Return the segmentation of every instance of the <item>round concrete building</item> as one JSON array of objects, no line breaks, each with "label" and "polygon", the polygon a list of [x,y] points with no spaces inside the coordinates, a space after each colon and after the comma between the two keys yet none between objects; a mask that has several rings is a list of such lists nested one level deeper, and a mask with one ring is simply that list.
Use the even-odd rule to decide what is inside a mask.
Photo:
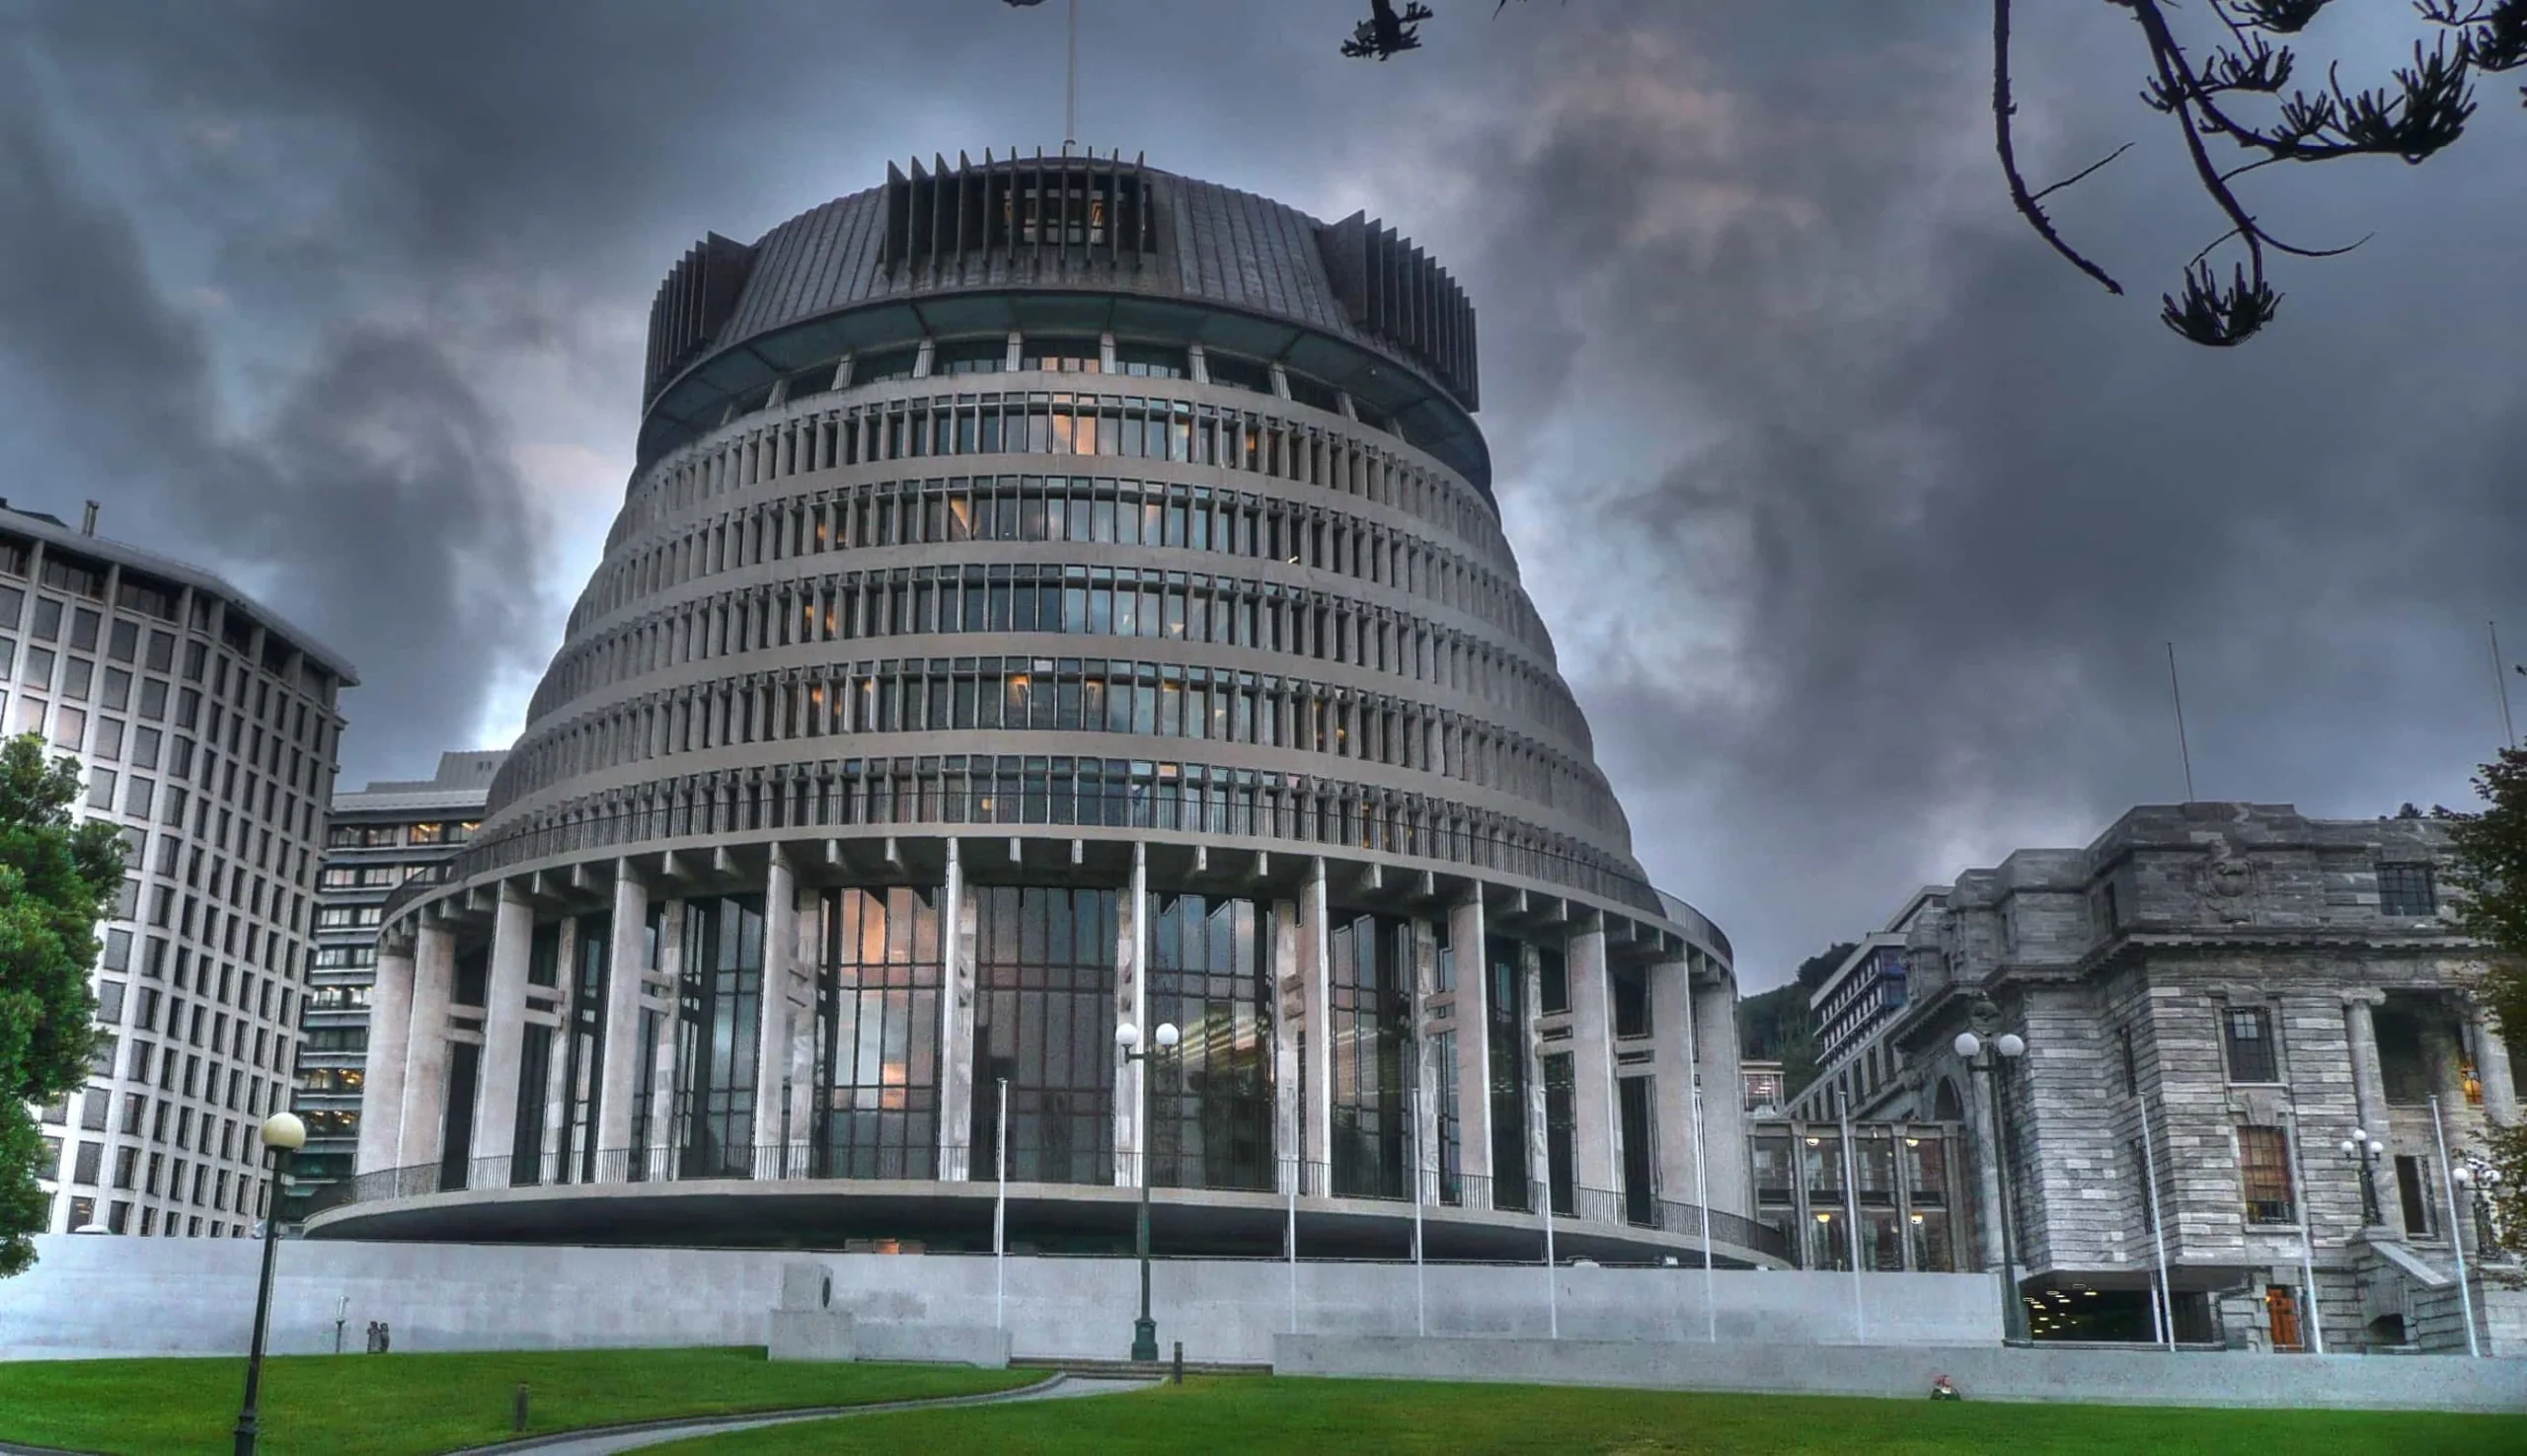
[{"label": "round concrete building", "polygon": [[1534,1258],[1548,1208],[1564,1258],[1775,1264],[1777,1237],[1747,1221],[1728,944],[1707,919],[1649,885],[1500,528],[1479,428],[1474,310],[1424,253],[1364,216],[1324,224],[1284,205],[1114,157],[986,159],[902,171],[743,243],[708,236],[670,270],[652,305],[638,462],[624,504],[468,850],[385,907],[356,1179],[309,1230],[326,1237],[987,1250],[1005,1173],[1010,1246],[1057,1253],[1126,1246],[1145,1179],[1161,1252],[1362,1256],[1403,1255],[1418,1226],[1429,1258]]}]

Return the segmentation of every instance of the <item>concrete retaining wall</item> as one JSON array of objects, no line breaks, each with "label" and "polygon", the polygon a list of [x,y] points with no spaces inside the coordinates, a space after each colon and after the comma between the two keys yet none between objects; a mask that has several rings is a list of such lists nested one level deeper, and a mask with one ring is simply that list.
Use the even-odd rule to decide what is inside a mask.
[{"label": "concrete retaining wall", "polygon": [[[834,1270],[833,1307],[848,1310],[861,1327],[1008,1328],[1018,1356],[1123,1358],[1137,1306],[1137,1266],[1131,1260],[1009,1258],[1005,1321],[995,1316],[993,1260],[984,1258],[287,1241],[279,1251],[272,1348],[286,1353],[331,1350],[338,1304],[345,1300],[345,1348],[358,1352],[368,1321],[388,1321],[396,1350],[766,1343],[771,1311],[783,1303],[783,1269],[809,1259]],[[1707,1331],[1702,1270],[1431,1264],[1418,1284],[1411,1264],[1301,1264],[1294,1306],[1289,1265],[1275,1262],[1163,1261],[1154,1266],[1154,1307],[1163,1350],[1181,1339],[1190,1360],[1265,1363],[1284,1333],[1545,1338],[1556,1326],[1566,1340],[1702,1341]],[[243,1352],[248,1337],[260,1246],[252,1241],[41,1237],[36,1268],[0,1284],[0,1358]],[[1887,1340],[1918,1345],[1998,1344],[1998,1292],[1990,1275],[1887,1274],[1852,1277],[1793,1271],[1719,1271],[1712,1275],[1721,1340],[1825,1343]]]},{"label": "concrete retaining wall", "polygon": [[1280,1374],[1639,1387],[1686,1390],[1818,1394],[1926,1399],[1934,1377],[1946,1373],[1968,1399],[2229,1407],[2527,1411],[2527,1359],[2450,1356],[2255,1355],[2226,1352],[1982,1347],[1938,1349],[1861,1346],[1450,1340],[1305,1335],[1276,1339],[1273,1369]]}]

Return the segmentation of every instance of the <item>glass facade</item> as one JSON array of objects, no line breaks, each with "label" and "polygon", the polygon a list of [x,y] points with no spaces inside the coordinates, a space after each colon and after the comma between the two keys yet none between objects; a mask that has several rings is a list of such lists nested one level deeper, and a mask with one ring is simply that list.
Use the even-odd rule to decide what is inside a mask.
[{"label": "glass facade", "polygon": [[823,1177],[928,1179],[937,1177],[939,1139],[939,1043],[943,963],[936,893],[927,887],[830,890],[822,896],[824,961],[817,987],[815,1173]]},{"label": "glass facade", "polygon": [[597,1155],[596,1110],[603,1072],[603,1050],[612,926],[612,915],[600,913],[577,917],[574,928],[574,949],[571,995],[565,1019],[568,1039],[562,1091],[565,1109],[558,1130],[557,1182],[595,1182]]},{"label": "glass facade", "polygon": [[763,949],[763,910],[759,895],[692,899],[685,902],[684,958],[678,989],[676,1064],[680,1075],[675,1117],[680,1173],[685,1178],[752,1176],[757,1132],[755,1078]]},{"label": "glass facade", "polygon": [[1268,978],[1270,908],[1250,899],[1153,896],[1148,1000],[1150,1025],[1175,1024],[1183,1035],[1179,1052],[1149,1062],[1151,1176],[1155,1186],[1268,1190],[1276,1187],[1273,1138],[1273,1049]]},{"label": "glass facade", "polygon": [[994,1176],[998,1128],[997,1081],[1008,1081],[1010,1177],[1018,1181],[1110,1185],[1114,1181],[1113,1118],[1119,896],[1112,890],[975,885],[966,890],[975,918],[974,1094],[970,1140],[975,1178]]},{"label": "glass facade", "polygon": [[1525,1211],[1531,1209],[1525,1026],[1526,997],[1519,943],[1504,938],[1488,936],[1485,945],[1489,994],[1487,998],[1492,1134],[1493,1205],[1495,1209]]},{"label": "glass facade", "polygon": [[1788,1237],[1804,1267],[1846,1270],[1853,1266],[1855,1221],[1858,1229],[1857,1253],[1861,1269],[1948,1271],[1973,1266],[1956,1179],[1964,1130],[1957,1123],[1852,1123],[1848,1175],[1841,1124],[1764,1120],[1751,1125],[1749,1144],[1758,1220]]},{"label": "glass facade", "polygon": [[1337,1196],[1406,1197],[1410,1108],[1404,1085],[1412,1003],[1413,924],[1397,917],[1361,914],[1339,920],[1329,930],[1329,1018],[1332,1040],[1332,1188]]}]

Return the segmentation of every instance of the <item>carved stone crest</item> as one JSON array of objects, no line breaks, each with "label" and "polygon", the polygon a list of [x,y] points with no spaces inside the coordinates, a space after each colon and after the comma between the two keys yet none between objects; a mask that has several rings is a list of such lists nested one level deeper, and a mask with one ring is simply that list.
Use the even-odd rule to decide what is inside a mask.
[{"label": "carved stone crest", "polygon": [[2254,873],[2248,862],[2223,851],[2215,856],[2204,872],[2205,907],[2212,918],[2228,923],[2241,923],[2251,918],[2255,884]]}]

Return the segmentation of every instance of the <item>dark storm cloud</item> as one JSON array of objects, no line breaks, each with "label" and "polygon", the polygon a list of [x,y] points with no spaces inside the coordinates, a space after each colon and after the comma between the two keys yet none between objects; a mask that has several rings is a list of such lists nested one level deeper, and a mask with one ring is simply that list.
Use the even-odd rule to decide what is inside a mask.
[{"label": "dark storm cloud", "polygon": [[[1089,0],[1082,6],[1082,136],[1336,217],[1364,204],[1434,251],[1482,309],[1486,412],[1510,531],[1654,877],[1728,926],[1753,985],[1890,911],[1909,887],[2029,843],[2081,843],[2123,806],[2180,792],[2161,643],[2180,641],[2201,791],[2349,814],[2460,796],[2490,735],[2482,620],[2527,617],[2513,566],[2523,527],[2520,302],[2505,262],[2527,212],[2514,179],[2527,127],[2501,92],[2459,150],[2423,169],[2301,169],[2258,193],[2323,243],[2381,233],[2349,261],[2288,268],[2281,324],[2251,349],[2212,355],[2174,343],[2147,301],[2208,233],[2133,91],[2126,23],[2107,6],[2045,7],[2022,62],[2030,171],[2055,177],[2137,135],[2136,152],[2061,200],[2060,215],[2134,290],[2108,300],[2011,218],[1990,160],[1981,7],[1820,0],[1795,7],[1646,0],[1442,8],[1425,49],[1382,67],[1334,58],[1356,0]],[[104,498],[109,531],[235,571],[361,665],[347,775],[422,773],[550,651],[611,499],[520,464],[567,444],[628,469],[642,312],[665,263],[707,228],[741,237],[880,178],[884,157],[1051,141],[1060,107],[1061,7],[927,0],[922,5],[41,5],[0,110],[0,421],[34,483],[8,493],[38,507]]]},{"label": "dark storm cloud", "polygon": [[[1532,109],[1502,117],[1476,149],[1494,225],[1470,264],[1486,302],[1487,371],[1512,522],[1652,872],[1734,927],[1755,983],[1894,910],[1905,888],[2031,843],[2082,843],[2127,805],[2182,797],[2163,642],[2180,642],[2200,792],[2352,815],[2462,795],[2468,765],[2492,746],[2482,622],[2527,604],[2513,582],[2527,500],[2516,480],[2521,312],[2499,258],[2527,213],[2512,186],[2523,129],[2505,115],[2430,175],[2336,174],[2281,196],[2321,239],[2382,234],[2353,260],[2291,268],[2281,325],[2253,348],[2220,354],[2178,345],[2141,302],[2106,299],[2010,218],[1989,159],[1983,52],[1963,15],[1855,17],[1832,53],[1753,64],[1743,10],[1621,45],[1622,19],[1575,28],[1537,56]],[[2208,235],[2169,158],[2138,154],[2060,205],[2144,298]],[[2023,96],[2063,100],[2038,144],[2073,167],[2150,124],[2126,93],[2090,85],[2119,30],[2103,26],[2031,63]],[[1549,440],[1575,427],[1641,464],[1611,476]],[[1612,438],[1626,417],[1660,442],[1647,450]],[[2398,369],[2423,340],[2438,371]],[[1586,584],[1621,579],[1644,587],[1602,596]]]}]

